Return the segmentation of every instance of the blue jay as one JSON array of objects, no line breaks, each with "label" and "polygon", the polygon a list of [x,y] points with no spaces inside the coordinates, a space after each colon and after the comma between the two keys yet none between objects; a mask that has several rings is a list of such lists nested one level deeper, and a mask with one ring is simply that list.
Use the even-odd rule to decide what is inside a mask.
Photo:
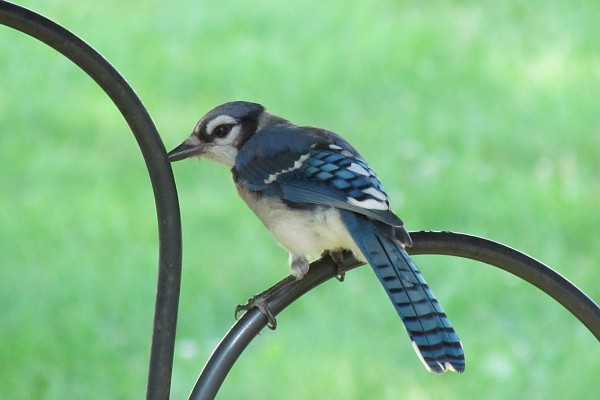
[{"label": "blue jay", "polygon": [[446,315],[415,264],[405,250],[405,246],[412,246],[411,239],[402,222],[390,209],[389,199],[379,179],[357,150],[339,135],[323,129],[297,126],[282,118],[271,114],[260,104],[241,101],[235,101],[218,106],[201,118],[188,138],[168,154],[170,162],[192,157],[207,158],[230,168],[237,192],[282,246],[289,250],[289,264],[293,278],[300,279],[309,271],[309,259],[328,252],[335,261],[348,251],[359,261],[369,263],[383,286],[405,326],[417,354],[427,370],[437,373],[448,371],[464,372],[465,360],[461,343]]}]

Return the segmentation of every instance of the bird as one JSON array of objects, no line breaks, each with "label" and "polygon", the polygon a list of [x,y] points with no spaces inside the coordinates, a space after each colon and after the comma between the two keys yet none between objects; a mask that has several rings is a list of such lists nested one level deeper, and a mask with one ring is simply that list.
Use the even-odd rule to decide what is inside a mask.
[{"label": "bird", "polygon": [[[391,209],[389,197],[375,172],[355,148],[341,136],[328,130],[310,126],[299,126],[270,112],[261,104],[244,101],[231,101],[215,107],[200,119],[189,136],[167,154],[170,162],[191,158],[209,159],[230,169],[238,194],[275,238],[288,252],[292,280],[302,279],[309,270],[309,259],[329,253],[334,261],[340,261],[349,251],[356,260],[371,266],[404,324],[417,355],[428,371],[439,374],[449,371],[464,372],[465,360],[462,344],[451,323],[414,262],[405,249],[413,244],[403,222]],[[247,307],[256,306],[271,319],[270,312],[257,303]]]}]

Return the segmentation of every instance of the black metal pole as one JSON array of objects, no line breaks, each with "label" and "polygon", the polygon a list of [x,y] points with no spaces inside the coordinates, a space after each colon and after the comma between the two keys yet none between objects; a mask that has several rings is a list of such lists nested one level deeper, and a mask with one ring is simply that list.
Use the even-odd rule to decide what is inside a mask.
[{"label": "black metal pole", "polygon": [[553,298],[562,305],[583,323],[594,336],[600,341],[600,308],[595,302],[568,280],[557,272],[539,261],[525,254],[507,246],[482,238],[465,234],[460,234],[448,232],[414,232],[410,236],[419,244],[408,250],[410,254],[428,254],[447,255],[466,258],[485,263],[504,270],[534,285]]},{"label": "black metal pole", "polygon": [[154,124],[139,98],[121,75],[99,53],[73,34],[59,25],[40,15],[17,5],[0,0],[0,23],[20,31],[50,46],[71,60],[91,77],[108,95],[120,111],[132,130],[145,160],[153,188],[157,213],[159,242],[157,295],[156,302],[147,392],[147,398],[161,400],[169,398],[180,285],[182,244],[179,205],[173,176],[162,141]]},{"label": "black metal pole", "polygon": [[[413,247],[408,250],[411,255],[424,254],[447,255],[473,259],[503,269],[531,283],[555,299],[574,315],[600,340],[600,308],[593,301],[570,282],[547,266],[521,252],[492,241],[473,236],[448,232],[412,232]],[[256,309],[252,309],[236,322],[217,347],[203,369],[190,395],[189,400],[206,400],[214,398],[233,365],[250,342],[267,325],[267,318]],[[304,294],[337,274],[337,269],[329,259],[322,259],[312,264],[306,276],[270,298],[268,303],[272,313],[276,315]],[[361,264],[354,264],[349,269],[359,266]]]}]

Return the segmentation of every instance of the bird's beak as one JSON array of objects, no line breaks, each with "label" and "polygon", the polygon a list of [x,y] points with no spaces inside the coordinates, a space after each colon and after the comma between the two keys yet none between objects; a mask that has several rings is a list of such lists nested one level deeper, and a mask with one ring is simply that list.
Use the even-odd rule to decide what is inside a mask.
[{"label": "bird's beak", "polygon": [[205,152],[204,151],[205,146],[202,144],[196,144],[190,143],[190,140],[188,139],[168,153],[168,158],[170,162],[174,162],[195,156],[200,155]]}]

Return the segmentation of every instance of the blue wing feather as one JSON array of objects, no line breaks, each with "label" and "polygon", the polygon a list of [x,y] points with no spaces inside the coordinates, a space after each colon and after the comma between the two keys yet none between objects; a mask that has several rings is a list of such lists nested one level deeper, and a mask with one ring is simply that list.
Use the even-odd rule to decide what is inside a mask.
[{"label": "blue wing feather", "polygon": [[278,185],[284,200],[291,202],[330,206],[359,213],[393,226],[403,226],[402,222],[389,208],[387,195],[382,185],[372,170],[356,150],[341,137],[331,132],[315,128],[290,126],[282,124],[262,130],[249,139],[238,154],[234,170],[237,179],[252,191],[263,191],[270,185]]},{"label": "blue wing feather", "polygon": [[316,136],[309,131],[281,124],[267,128],[252,136],[239,151],[235,163],[234,171],[238,179],[251,189],[256,191],[265,189],[268,184],[266,182],[271,175],[290,169],[300,157],[310,151],[316,140]]}]

